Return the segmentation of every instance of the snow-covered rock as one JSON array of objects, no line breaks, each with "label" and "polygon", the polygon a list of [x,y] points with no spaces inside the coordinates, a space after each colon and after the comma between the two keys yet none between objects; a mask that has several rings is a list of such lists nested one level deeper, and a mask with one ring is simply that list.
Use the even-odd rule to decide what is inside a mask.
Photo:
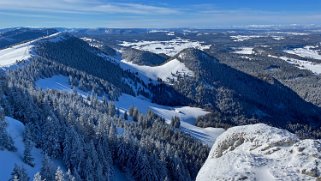
[{"label": "snow-covered rock", "polygon": [[321,140],[301,140],[295,135],[285,130],[280,129],[268,126],[264,124],[257,124],[253,125],[239,126],[229,129],[218,137],[211,150],[208,158],[198,174],[197,179],[199,181],[226,180],[267,180],[271,181],[276,180],[314,180],[321,179]]}]

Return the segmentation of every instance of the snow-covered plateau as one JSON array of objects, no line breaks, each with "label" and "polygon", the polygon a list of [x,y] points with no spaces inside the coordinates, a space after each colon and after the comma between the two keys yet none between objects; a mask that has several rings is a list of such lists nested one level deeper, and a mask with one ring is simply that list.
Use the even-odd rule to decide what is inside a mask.
[{"label": "snow-covered plateau", "polygon": [[282,36],[275,36],[277,35],[270,36],[254,35],[234,35],[229,37],[231,38],[231,39],[236,42],[240,42],[245,41],[256,38],[263,38],[270,37],[274,39],[275,40],[281,40],[285,38]]},{"label": "snow-covered plateau", "polygon": [[211,45],[207,45],[203,42],[179,38],[176,38],[171,40],[165,41],[147,41],[129,42],[123,41],[120,45],[124,47],[129,47],[141,50],[148,51],[159,54],[163,53],[169,56],[173,56],[175,55],[184,49],[189,48],[196,48],[202,50],[208,49],[212,46]]},{"label": "snow-covered plateau", "polygon": [[229,129],[218,137],[211,150],[208,158],[198,174],[196,181],[231,180],[257,180],[261,181],[286,180],[321,180],[321,140],[310,140],[312,139],[301,140],[295,135],[285,130],[280,129],[268,126],[264,124],[254,124],[256,125],[237,126]]}]

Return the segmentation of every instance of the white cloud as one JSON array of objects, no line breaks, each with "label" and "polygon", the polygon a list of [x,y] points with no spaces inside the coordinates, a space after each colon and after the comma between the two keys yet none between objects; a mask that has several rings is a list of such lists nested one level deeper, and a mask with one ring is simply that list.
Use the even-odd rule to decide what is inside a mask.
[{"label": "white cloud", "polygon": [[69,0],[10,0],[0,0],[0,9],[7,10],[21,10],[45,12],[47,11],[54,12],[79,13],[117,13],[140,14],[174,14],[179,12],[178,10],[166,7],[153,6],[149,5],[130,3],[106,3],[99,1]]}]

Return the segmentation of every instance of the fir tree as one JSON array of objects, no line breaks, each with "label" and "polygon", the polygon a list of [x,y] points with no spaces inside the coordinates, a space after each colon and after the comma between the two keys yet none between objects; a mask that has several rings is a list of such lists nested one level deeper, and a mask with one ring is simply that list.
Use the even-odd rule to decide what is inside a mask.
[{"label": "fir tree", "polygon": [[54,180],[55,176],[54,178],[55,172],[51,164],[49,157],[46,154],[43,160],[41,169],[40,173],[44,179],[49,180]]},{"label": "fir tree", "polygon": [[34,167],[34,159],[31,154],[32,145],[30,141],[28,140],[26,140],[25,143],[25,147],[23,159],[24,162],[32,167]]},{"label": "fir tree", "polygon": [[34,176],[33,181],[44,181],[41,176],[39,172],[37,172]]},{"label": "fir tree", "polygon": [[59,168],[61,167],[58,167],[55,173],[55,181],[65,181],[64,176],[65,178],[63,171]]},{"label": "fir tree", "polygon": [[180,126],[180,118],[176,116],[171,119],[171,123],[170,123],[172,127],[177,128],[181,127]]},{"label": "fir tree", "polygon": [[6,130],[7,124],[4,118],[4,115],[3,110],[0,106],[0,115],[2,115],[0,121],[0,150],[6,149],[10,151],[15,151],[17,150],[12,139],[8,134]]},{"label": "fir tree", "polygon": [[29,178],[27,174],[25,169],[24,168],[19,166],[15,164],[13,170],[11,174],[12,177],[11,180],[27,181],[29,181]]},{"label": "fir tree", "polygon": [[124,113],[124,120],[128,120],[128,114],[126,110]]}]

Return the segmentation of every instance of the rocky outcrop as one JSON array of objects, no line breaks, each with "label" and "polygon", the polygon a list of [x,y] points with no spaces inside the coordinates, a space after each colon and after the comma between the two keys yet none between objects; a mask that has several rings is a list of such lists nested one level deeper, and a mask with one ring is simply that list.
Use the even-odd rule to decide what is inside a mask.
[{"label": "rocky outcrop", "polygon": [[213,146],[207,160],[199,172],[196,180],[200,181],[221,180],[321,180],[321,140],[301,140],[295,135],[285,130],[272,127],[262,124],[256,124],[254,125],[238,126],[229,129],[217,138],[217,140]]}]

